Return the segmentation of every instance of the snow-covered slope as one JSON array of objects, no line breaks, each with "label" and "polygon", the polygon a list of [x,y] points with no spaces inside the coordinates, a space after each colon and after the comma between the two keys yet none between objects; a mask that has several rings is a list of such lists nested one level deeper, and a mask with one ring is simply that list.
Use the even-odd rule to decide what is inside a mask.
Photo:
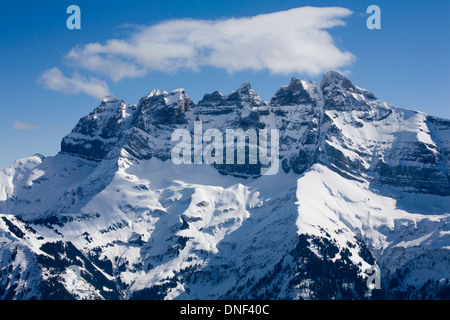
[{"label": "snow-covered slope", "polygon": [[[450,299],[450,177],[450,121],[428,116],[423,113],[392,107],[336,72],[328,72],[319,83],[294,78],[266,103],[246,83],[230,94],[210,93],[195,105],[182,88],[170,93],[154,89],[136,105],[128,105],[114,97],[107,97],[62,140],[60,153],[53,157],[34,156],[16,161],[13,166],[0,172],[0,297],[4,299],[50,299],[57,298],[102,299],[366,299],[378,297],[401,299]],[[192,164],[174,165],[170,159],[172,146],[171,135],[175,129],[194,130],[194,121],[202,120],[203,130],[214,128],[224,132],[228,129],[279,129],[280,169],[276,175],[261,176],[258,166],[247,164],[220,165]],[[381,290],[367,284],[371,268],[380,270]]]}]

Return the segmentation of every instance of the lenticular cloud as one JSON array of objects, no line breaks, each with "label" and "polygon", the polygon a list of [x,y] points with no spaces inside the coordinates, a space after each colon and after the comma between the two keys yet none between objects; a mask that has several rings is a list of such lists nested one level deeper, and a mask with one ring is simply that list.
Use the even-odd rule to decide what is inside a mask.
[{"label": "lenticular cloud", "polygon": [[76,66],[108,76],[115,81],[123,79],[143,76],[150,70],[173,72],[180,70],[192,70],[196,71],[205,66],[222,68],[230,72],[249,70],[259,71],[266,70],[276,74],[302,73],[314,76],[331,69],[337,69],[350,65],[355,58],[352,54],[336,48],[332,36],[325,30],[338,26],[345,25],[343,19],[353,13],[349,9],[334,7],[324,8],[305,7],[251,17],[220,20],[196,20],[188,19],[167,21],[156,25],[138,28],[128,39],[112,39],[102,43],[91,43],[74,48],[68,53],[67,58]]}]

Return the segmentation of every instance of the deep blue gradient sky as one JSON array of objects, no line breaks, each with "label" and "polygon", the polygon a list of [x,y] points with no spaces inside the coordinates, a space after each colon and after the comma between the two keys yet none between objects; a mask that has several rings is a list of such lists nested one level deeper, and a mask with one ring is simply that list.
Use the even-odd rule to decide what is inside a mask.
[{"label": "deep blue gradient sky", "polygon": [[[150,26],[167,20],[184,18],[213,20],[255,16],[305,6],[338,6],[353,10],[352,16],[344,19],[346,26],[328,29],[338,47],[356,56],[354,63],[348,69],[348,76],[356,85],[371,90],[379,98],[395,106],[418,110],[440,117],[450,118],[450,18],[450,1],[434,0],[387,1],[381,0],[361,1],[249,1],[243,0],[221,1],[117,1],[53,0],[49,1],[0,1],[0,91],[2,115],[0,119],[0,168],[10,166],[15,159],[39,153],[49,156],[58,153],[62,137],[70,131],[82,116],[86,115],[99,104],[99,100],[82,93],[71,95],[46,89],[37,82],[44,71],[56,66],[67,75],[72,75],[75,70],[64,57],[74,47],[93,42],[103,43],[109,39],[127,37],[131,29],[128,25],[139,25]],[[170,74],[153,71],[141,78],[125,79],[115,82],[100,76],[95,76],[106,82],[114,95],[128,103],[137,103],[140,98],[156,87],[168,91],[183,87],[196,103],[204,94],[218,90],[227,94],[248,80],[254,89],[264,100],[269,100],[279,87],[288,83],[292,76],[320,81],[321,76],[313,77],[303,74],[275,75],[267,71],[240,71],[231,74],[224,70],[212,67],[203,67],[198,72],[180,71]],[[67,30],[66,25],[67,16],[66,9],[72,3],[82,8],[82,30]],[[374,3],[382,9],[382,30],[370,30],[366,29],[367,7]],[[40,127],[36,129],[20,130],[14,128],[14,121],[32,122]],[[79,71],[84,76],[90,76],[89,72]]]}]

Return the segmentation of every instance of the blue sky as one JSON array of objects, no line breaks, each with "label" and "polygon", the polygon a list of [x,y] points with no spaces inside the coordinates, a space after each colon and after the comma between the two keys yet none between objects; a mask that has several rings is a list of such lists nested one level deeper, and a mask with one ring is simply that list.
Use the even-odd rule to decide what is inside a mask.
[{"label": "blue sky", "polygon": [[[201,20],[213,21],[210,34],[202,32],[195,42],[204,36],[210,37],[225,24],[247,25],[240,18],[271,14],[305,6],[348,8],[352,14],[337,17],[346,24],[325,29],[331,38],[315,45],[326,45],[336,49],[335,63],[356,85],[371,90],[379,98],[395,106],[418,110],[434,115],[450,119],[450,31],[450,2],[438,0],[424,1],[244,1],[114,1],[54,0],[50,1],[2,1],[0,5],[0,91],[2,114],[0,118],[0,167],[10,166],[15,159],[39,153],[49,156],[58,153],[62,137],[72,129],[79,119],[94,109],[100,102],[99,96],[106,90],[128,103],[135,103],[154,88],[170,91],[183,86],[196,103],[204,94],[218,90],[226,94],[248,80],[263,99],[269,100],[280,86],[287,84],[292,76],[320,81],[322,69],[316,74],[306,67],[313,64],[306,59],[306,65],[289,68],[292,64],[285,52],[283,57],[285,64],[272,64],[261,55],[261,66],[243,70],[239,65],[244,59],[219,60],[228,56],[218,56],[218,61],[199,64],[195,57],[185,61],[195,65],[191,68],[178,67],[171,70],[156,70],[154,62],[135,62],[146,58],[145,54],[129,58],[140,70],[132,77],[130,72],[121,77],[110,67],[110,73],[100,72],[86,63],[86,57],[91,57],[87,45],[97,43],[101,50],[110,48],[106,42],[111,39],[123,40],[126,49],[135,44],[131,39],[163,29],[162,38],[170,28],[152,28],[164,22],[189,18],[188,27]],[[381,30],[370,30],[366,28],[367,8],[371,3],[381,7]],[[75,4],[81,8],[81,30],[67,30],[67,6]],[[256,34],[273,31],[273,35],[285,36],[284,24],[264,25],[264,19],[260,25],[251,25]],[[80,83],[95,84],[104,89],[88,95],[81,89],[71,92],[70,85]],[[47,77],[59,77],[56,90],[41,80],[47,71]],[[289,44],[284,50],[302,50],[311,39],[307,37],[296,46]],[[129,62],[120,55],[119,50],[108,62]],[[69,52],[77,53],[75,59],[68,58]],[[268,47],[270,54],[276,54],[276,50]],[[293,20],[288,22],[293,24],[302,22]],[[215,40],[208,38],[208,46]],[[258,48],[256,40],[252,49]],[[179,28],[175,23],[168,26]]]}]

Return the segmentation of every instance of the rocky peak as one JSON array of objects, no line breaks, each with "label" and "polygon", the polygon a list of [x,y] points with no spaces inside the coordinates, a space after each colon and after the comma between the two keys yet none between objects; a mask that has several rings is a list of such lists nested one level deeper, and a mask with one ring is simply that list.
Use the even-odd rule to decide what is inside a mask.
[{"label": "rocky peak", "polygon": [[339,96],[343,93],[353,93],[362,95],[365,98],[371,100],[375,100],[377,99],[373,93],[367,90],[360,88],[356,86],[347,78],[341,74],[337,72],[333,71],[328,71],[323,77],[321,81],[320,86],[324,96],[337,95]]},{"label": "rocky peak", "polygon": [[84,119],[88,119],[92,118],[94,120],[101,121],[102,118],[107,118],[109,117],[111,113],[115,113],[119,107],[123,104],[125,104],[124,101],[120,100],[117,98],[113,96],[108,96],[101,100],[100,106],[99,104],[90,114],[85,117],[84,118]]},{"label": "rocky peak", "polygon": [[323,77],[320,84],[322,90],[326,90],[328,88],[336,88],[336,87],[345,89],[350,90],[354,88],[354,86],[352,82],[347,78],[341,74],[337,72],[333,71],[328,71]]},{"label": "rocky peak", "polygon": [[217,91],[209,94],[205,94],[201,101],[197,105],[201,107],[222,106],[234,106],[241,107],[248,106],[252,108],[257,107],[266,106],[266,103],[259,96],[255,91],[251,89],[251,84],[248,82],[246,82],[237,89],[233,91],[229,94],[225,95]]},{"label": "rocky peak", "polygon": [[245,82],[236,90],[234,90],[244,95],[249,95],[252,90],[251,88],[251,84],[249,82]]},{"label": "rocky peak", "polygon": [[208,106],[221,105],[221,104],[224,100],[224,95],[218,91],[214,91],[213,93],[205,94],[201,100],[198,103],[199,106]]},{"label": "rocky peak", "polygon": [[119,136],[128,125],[126,120],[135,112],[135,106],[127,106],[123,101],[113,97],[106,97],[96,109],[88,115],[80,119],[80,120],[71,133],[64,137],[61,143],[61,152],[64,153],[74,154],[91,159],[103,159],[109,151],[113,149]]},{"label": "rocky peak", "polygon": [[152,90],[148,95],[140,99],[139,104],[138,102],[138,107],[142,109],[155,109],[163,107],[177,107],[178,105],[187,104],[192,105],[192,102],[190,98],[186,93],[184,89],[180,88],[175,90],[170,93],[166,91],[157,89]]},{"label": "rocky peak", "polygon": [[256,107],[265,106],[266,104],[258,95],[255,91],[251,89],[251,86],[249,82],[246,82],[237,89],[228,95],[224,100],[229,104],[235,104],[239,106],[243,106],[245,104],[251,107]]},{"label": "rocky peak", "polygon": [[173,124],[183,124],[187,122],[185,114],[194,105],[191,99],[186,93],[184,89],[177,89],[169,93],[162,90],[153,90],[145,97],[140,100],[138,104],[138,108],[133,121],[133,125],[145,131],[148,131],[148,125]]},{"label": "rocky peak", "polygon": [[305,88],[301,80],[295,77],[293,77],[290,82],[289,85],[281,87],[276,93],[274,97],[271,99],[270,103],[274,105],[282,106],[303,105],[309,104],[315,106],[315,101],[311,97],[309,93]]}]

